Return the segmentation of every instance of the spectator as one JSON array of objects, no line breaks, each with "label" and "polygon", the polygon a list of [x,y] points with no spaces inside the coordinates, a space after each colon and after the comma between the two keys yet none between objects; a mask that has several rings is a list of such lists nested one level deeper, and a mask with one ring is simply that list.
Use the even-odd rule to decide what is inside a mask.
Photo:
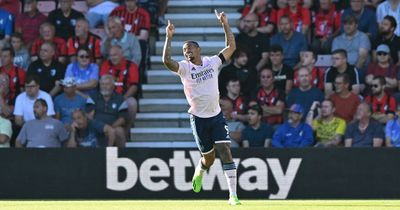
[{"label": "spectator", "polygon": [[244,96],[245,95],[249,96],[251,92],[255,89],[257,84],[253,81],[257,81],[257,73],[256,69],[246,67],[248,62],[248,58],[247,54],[244,50],[238,49],[234,52],[232,57],[233,59],[230,64],[222,68],[219,77],[219,89],[221,96],[226,95],[226,91],[225,86],[226,88],[227,83],[230,79],[235,78],[239,79],[241,92]]},{"label": "spectator", "polygon": [[350,65],[347,61],[347,53],[344,49],[339,49],[332,52],[332,67],[326,70],[324,79],[325,81],[325,96],[328,97],[335,91],[333,84],[337,75],[340,74],[346,74],[349,76],[350,82],[350,87],[353,93],[357,95],[361,93],[364,87],[364,85],[360,83],[360,77],[357,68],[356,68],[352,65]]},{"label": "spectator", "polygon": [[[346,127],[346,123],[343,119],[339,118],[334,115],[335,109],[334,102],[326,98],[321,104],[318,102],[314,102],[307,116],[307,123],[311,126],[313,130],[316,134],[316,140],[317,142],[316,147],[338,147],[342,143],[342,139],[345,132]],[[318,116],[314,119],[314,111],[318,108]]]},{"label": "spectator", "polygon": [[0,116],[0,148],[9,148],[10,146],[10,140],[12,136],[12,127],[11,122],[7,119],[4,118]]},{"label": "spectator", "polygon": [[129,116],[125,126],[126,133],[130,133],[130,127],[134,120],[136,116],[137,110],[137,102],[135,97],[137,97],[139,84],[138,83],[139,81],[138,68],[136,64],[125,59],[123,56],[121,47],[117,45],[110,47],[110,57],[109,61],[103,63],[100,72],[100,76],[107,74],[112,75],[115,87],[115,92],[122,95],[126,101],[128,106],[128,110]]},{"label": "spectator", "polygon": [[8,119],[12,117],[13,109],[15,101],[14,101],[10,98],[9,89],[9,79],[8,75],[4,73],[0,73],[0,116]]},{"label": "spectator", "polygon": [[352,92],[349,91],[350,82],[349,75],[347,74],[338,74],[335,79],[334,86],[335,84],[335,93],[331,94],[329,98],[334,104],[336,108],[335,109],[335,116],[336,116],[343,119],[348,123],[350,123],[353,119],[355,111],[356,113],[357,108],[360,103],[360,99],[357,95]]},{"label": "spectator", "polygon": [[228,82],[227,83],[226,88],[227,92],[226,95],[222,96],[222,99],[230,101],[233,107],[233,109],[232,113],[230,117],[231,119],[236,120],[243,122],[247,122],[247,116],[245,112],[247,108],[246,103],[247,105],[247,96],[240,94],[241,90],[241,85],[238,79],[239,78],[230,78]]},{"label": "spectator", "polygon": [[[317,59],[317,55],[312,51],[310,50],[308,51],[304,51],[300,53],[300,62],[301,66],[308,69],[310,74],[311,74],[311,80],[310,82],[311,86],[316,87],[322,91],[324,91],[324,77],[325,71],[315,67],[315,63]],[[294,87],[298,87],[300,83],[298,76],[298,71],[294,71]]]},{"label": "spectator", "polygon": [[242,13],[242,17],[246,17],[245,16],[250,13],[256,13],[258,17],[260,22],[258,27],[257,30],[261,33],[269,34],[270,35],[274,33],[276,24],[277,24],[277,12],[268,2],[268,0],[256,0],[250,5],[246,5],[243,10]]},{"label": "spectator", "polygon": [[307,34],[309,29],[311,25],[311,17],[310,10],[306,8],[304,8],[299,4],[299,0],[289,0],[287,1],[288,5],[286,8],[280,9],[279,10],[277,16],[278,21],[282,21],[281,16],[286,16],[291,20],[293,24],[291,26],[292,30],[299,32],[305,35]]},{"label": "spectator", "polygon": [[287,5],[287,0],[276,0],[276,8],[278,9],[282,9],[286,8],[288,4]]},{"label": "spectator", "polygon": [[13,19],[12,14],[5,10],[1,9],[0,10],[0,49],[7,45],[10,40],[10,37],[13,31]]},{"label": "spectator", "polygon": [[56,96],[61,90],[59,84],[59,80],[63,79],[65,72],[65,66],[59,62],[54,58],[55,52],[55,47],[53,43],[49,42],[46,42],[41,45],[40,50],[39,59],[31,63],[26,74],[31,75],[37,75],[41,78],[40,83],[41,88],[52,96]]},{"label": "spectator", "polygon": [[374,40],[376,38],[377,34],[378,25],[377,25],[375,12],[369,8],[366,8],[365,5],[364,0],[350,0],[350,8],[345,9],[342,14],[342,19],[346,19],[347,16],[352,15],[356,17],[357,18],[357,22],[358,30],[365,33],[370,39],[370,40]]},{"label": "spectator", "polygon": [[70,134],[68,147],[98,147],[113,146],[116,138],[115,133],[115,129],[110,126],[99,121],[89,119],[86,113],[81,109],[77,109],[72,112],[73,122],[71,128],[71,132]]},{"label": "spectator", "polygon": [[85,18],[81,18],[76,21],[75,28],[75,35],[74,37],[70,37],[67,42],[67,53],[70,58],[71,62],[72,63],[76,61],[77,50],[81,47],[84,47],[90,49],[91,53],[90,61],[93,62],[98,63],[96,64],[101,65],[102,58],[101,49],[101,38],[89,32],[89,23]]},{"label": "spectator", "polygon": [[335,37],[340,33],[341,17],[341,12],[337,11],[335,6],[332,2],[332,0],[319,0],[320,6],[319,10],[317,12],[314,16],[315,21],[314,22],[315,27],[314,30],[314,34],[313,41],[311,45],[312,50],[318,54],[329,54],[331,51],[332,42],[334,37]]},{"label": "spectator", "polygon": [[100,80],[100,92],[95,92],[97,93],[91,95],[87,102],[87,107],[89,115],[92,119],[102,122],[114,128],[116,137],[115,145],[119,147],[125,147],[125,144],[127,135],[126,131],[130,130],[130,126],[128,117],[125,111],[128,109],[127,105],[123,96],[119,94],[114,91],[115,89],[113,77],[110,75],[103,75]]},{"label": "spectator", "polygon": [[274,83],[274,78],[272,70],[267,68],[263,68],[260,72],[259,80],[260,82],[260,87],[253,93],[251,101],[249,105],[259,104],[262,109],[263,117],[263,121],[273,126],[277,126],[283,122],[283,113],[285,106],[285,94],[280,90],[275,88]]},{"label": "spectator", "polygon": [[374,42],[372,47],[373,49],[372,53],[373,61],[377,63],[377,57],[376,50],[379,45],[384,44],[390,47],[390,53],[392,60],[392,64],[397,65],[395,66],[400,66],[399,56],[400,54],[400,38],[394,33],[397,26],[396,20],[394,17],[390,16],[385,16],[383,20],[380,22],[379,26],[379,30],[380,34]]},{"label": "spectator", "polygon": [[372,81],[375,76],[380,76],[384,77],[386,81],[386,85],[385,85],[387,93],[392,93],[396,90],[398,86],[397,75],[397,66],[392,65],[390,61],[390,49],[387,45],[383,44],[378,46],[376,50],[377,57],[377,61],[376,63],[372,62],[368,65],[368,68],[366,73],[366,77],[365,81],[367,85],[372,85]]},{"label": "spectator", "polygon": [[273,70],[274,76],[274,85],[276,88],[285,92],[287,95],[292,88],[293,84],[293,69],[287,65],[283,63],[284,58],[283,55],[283,50],[281,46],[279,45],[272,45],[270,49],[269,57],[271,62],[270,68]]},{"label": "spectator", "polygon": [[89,95],[94,92],[97,87],[99,78],[99,68],[97,64],[90,62],[91,52],[90,48],[82,47],[77,48],[76,61],[69,64],[66,69],[65,78],[70,77],[75,78],[76,84],[76,89],[84,94]]},{"label": "spectator", "polygon": [[40,81],[39,76],[33,75],[28,75],[25,81],[25,91],[17,96],[15,104],[14,111],[15,121],[16,125],[21,126],[26,122],[35,119],[33,109],[34,104],[37,99],[44,99],[47,103],[48,106],[47,111],[47,116],[55,115],[52,99],[50,95],[40,89]]},{"label": "spectator", "polygon": [[334,51],[338,49],[342,49],[346,50],[348,56],[348,60],[349,64],[354,65],[359,69],[364,69],[368,61],[369,54],[370,48],[371,50],[370,42],[367,35],[361,31],[357,30],[358,25],[356,17],[352,15],[348,15],[343,19],[344,27],[344,32],[333,40],[332,49]]},{"label": "spectator", "polygon": [[101,0],[86,0],[89,9],[86,14],[86,16],[89,22],[90,28],[94,28],[98,26],[104,24],[104,26],[107,22],[108,17],[111,12],[114,8],[118,6],[118,1],[116,0],[105,0],[107,1]]},{"label": "spectator", "polygon": [[269,147],[270,145],[273,133],[273,130],[269,125],[262,121],[263,113],[262,109],[261,107],[257,105],[252,105],[248,110],[248,124],[242,132],[243,144],[242,146],[245,148],[252,147]]},{"label": "spectator", "polygon": [[292,21],[289,16],[283,16],[278,20],[280,20],[279,25],[280,32],[274,35],[271,39],[271,43],[278,44],[283,48],[284,58],[284,63],[288,65],[293,69],[299,62],[299,55],[301,51],[307,50],[307,41],[305,36],[301,33],[293,30],[293,25]]},{"label": "spectator", "polygon": [[59,8],[54,10],[49,13],[48,18],[47,20],[55,26],[55,32],[56,30],[55,36],[59,37],[64,39],[65,42],[70,38],[75,36],[75,26],[78,18],[84,18],[84,15],[80,12],[72,8],[72,5],[74,0],[58,0]]},{"label": "spectator", "polygon": [[[377,22],[380,23],[383,21],[384,17],[388,15],[394,17],[397,23],[400,23],[400,1],[398,0],[386,0],[378,5],[376,13],[377,18]],[[395,34],[398,36],[400,36],[400,29],[399,24],[397,24],[397,26],[395,29]]]},{"label": "spectator", "polygon": [[21,3],[14,0],[4,0],[0,1],[0,8],[5,10],[12,14],[14,17],[20,13],[20,11]]},{"label": "spectator", "polygon": [[68,131],[71,131],[72,117],[72,112],[77,109],[84,109],[86,104],[86,99],[81,96],[77,94],[76,93],[76,83],[74,78],[72,77],[68,77],[61,81],[61,85],[63,86],[63,93],[57,96],[54,101],[54,107],[56,115],[55,115],[57,119],[59,119],[65,126]]},{"label": "spectator", "polygon": [[120,17],[110,16],[107,22],[107,29],[108,37],[102,44],[101,51],[104,57],[108,58],[111,46],[113,45],[117,45],[121,47],[125,58],[126,59],[133,62],[137,65],[139,65],[142,57],[140,47],[139,41],[135,36],[130,33],[124,31],[123,25]]},{"label": "spectator", "polygon": [[395,118],[387,122],[385,129],[386,146],[389,147],[400,147],[400,123],[399,119],[400,109],[400,105],[397,105],[396,112],[397,112]]},{"label": "spectator", "polygon": [[24,70],[20,68],[13,64],[14,56],[15,56],[14,51],[10,48],[6,47],[1,50],[1,62],[2,66],[0,68],[0,72],[7,74],[9,78],[9,100],[14,101],[18,94],[19,94],[24,91],[25,78],[26,74]]},{"label": "spectator", "polygon": [[31,52],[31,60],[32,62],[37,60],[40,52],[41,47],[44,42],[49,42],[54,44],[55,48],[54,56],[59,62],[64,63],[66,60],[65,55],[66,57],[67,53],[66,43],[63,38],[55,37],[55,27],[50,23],[46,22],[41,25],[40,26],[40,38],[37,38],[32,45]]},{"label": "spectator", "polygon": [[381,123],[384,124],[388,121],[394,118],[395,111],[396,107],[396,103],[395,99],[391,96],[385,93],[384,88],[385,90],[386,82],[385,77],[381,76],[375,76],[373,79],[371,84],[372,88],[372,94],[367,96],[365,100],[366,102],[370,103],[372,110],[372,118]]},{"label": "spectator", "polygon": [[236,120],[232,117],[236,114],[234,114],[234,108],[232,103],[231,100],[227,99],[221,99],[220,102],[221,110],[226,121],[228,128],[229,132],[229,136],[232,141],[230,146],[236,148],[240,145],[242,140],[241,136],[242,134],[241,133],[242,131],[245,127],[241,121]]},{"label": "spectator", "polygon": [[34,111],[35,119],[25,123],[22,128],[16,140],[16,147],[19,148],[25,147],[30,148],[56,147],[60,147],[67,142],[68,138],[68,133],[61,122],[58,120],[47,116],[48,108],[47,102],[42,99],[37,99],[34,104],[33,111]]},{"label": "spectator", "polygon": [[15,54],[14,61],[13,61],[15,65],[24,70],[27,71],[28,68],[30,63],[30,56],[29,52],[26,47],[25,48],[23,44],[22,35],[19,33],[13,33],[11,37],[11,46],[14,51]]},{"label": "spectator", "polygon": [[250,68],[254,68],[259,70],[268,63],[269,40],[267,35],[256,31],[259,24],[258,16],[254,13],[250,13],[239,21],[243,26],[240,32],[235,39],[237,44],[240,48],[247,47],[248,52],[253,52],[248,54],[248,59],[247,66]]},{"label": "spectator", "polygon": [[279,148],[293,148],[308,147],[314,144],[313,132],[311,127],[307,123],[302,122],[302,118],[305,112],[303,108],[300,104],[294,104],[290,107],[289,112],[288,121],[278,128],[278,129],[274,134],[272,140],[272,147]]},{"label": "spectator", "polygon": [[381,147],[383,142],[384,137],[384,133],[383,128],[380,123],[371,118],[372,112],[371,106],[364,102],[362,102],[358,107],[355,116],[356,121],[349,124],[346,129],[344,138],[345,140],[345,147]]},{"label": "spectator", "polygon": [[287,98],[286,105],[289,107],[294,104],[300,104],[302,108],[304,108],[305,112],[303,113],[308,113],[312,104],[316,101],[321,102],[323,101],[324,97],[324,95],[318,88],[311,86],[311,75],[307,68],[301,67],[298,71],[299,79],[300,83],[299,88],[295,88],[290,91]]},{"label": "spectator", "polygon": [[32,44],[39,36],[39,28],[38,26],[42,24],[46,21],[46,16],[39,12],[38,8],[37,7],[37,0],[25,0],[24,3],[24,13],[21,14],[17,16],[15,24],[15,31],[22,34],[24,44],[25,44],[28,50]]}]

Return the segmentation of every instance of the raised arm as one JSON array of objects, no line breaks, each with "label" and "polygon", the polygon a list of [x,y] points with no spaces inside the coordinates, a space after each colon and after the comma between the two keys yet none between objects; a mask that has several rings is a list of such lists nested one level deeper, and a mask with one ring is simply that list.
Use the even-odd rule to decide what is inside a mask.
[{"label": "raised arm", "polygon": [[163,55],[162,60],[164,64],[168,69],[172,71],[177,72],[179,68],[179,64],[171,58],[171,44],[172,38],[175,32],[175,28],[173,24],[168,20],[168,24],[166,28],[166,37],[163,51]]},{"label": "raised arm", "polygon": [[236,49],[236,45],[234,36],[230,28],[228,20],[224,12],[218,13],[216,9],[215,12],[215,13],[218,19],[221,23],[223,27],[225,35],[225,40],[226,46],[220,53],[224,56],[225,60],[229,60]]}]

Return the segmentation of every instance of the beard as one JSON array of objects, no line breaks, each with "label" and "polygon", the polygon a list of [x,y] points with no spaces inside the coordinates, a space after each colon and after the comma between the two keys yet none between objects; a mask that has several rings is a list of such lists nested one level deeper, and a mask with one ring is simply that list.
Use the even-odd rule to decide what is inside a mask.
[{"label": "beard", "polygon": [[112,93],[112,91],[106,90],[100,90],[101,95],[106,97],[111,95]]}]

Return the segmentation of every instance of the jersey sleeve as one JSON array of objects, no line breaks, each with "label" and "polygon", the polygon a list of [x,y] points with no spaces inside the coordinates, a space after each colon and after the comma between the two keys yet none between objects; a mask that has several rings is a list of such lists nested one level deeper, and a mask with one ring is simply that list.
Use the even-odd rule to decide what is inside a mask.
[{"label": "jersey sleeve", "polygon": [[138,84],[139,82],[139,72],[138,67],[135,63],[131,63],[129,70],[128,69],[129,73],[128,84],[130,85],[134,84]]},{"label": "jersey sleeve", "polygon": [[93,63],[90,68],[92,69],[91,73],[89,77],[90,80],[94,80],[98,81],[99,79],[99,68],[97,64]]},{"label": "jersey sleeve", "polygon": [[21,95],[17,96],[15,103],[13,114],[16,116],[23,116],[23,107]]},{"label": "jersey sleeve", "polygon": [[73,38],[69,38],[67,42],[67,55],[70,56],[75,56],[76,54],[76,49],[74,45],[74,42]]},{"label": "jersey sleeve", "polygon": [[4,119],[1,127],[0,128],[0,134],[6,135],[7,137],[11,138],[12,134],[12,129],[11,122],[8,120]]},{"label": "jersey sleeve", "polygon": [[25,123],[22,128],[17,137],[16,142],[17,140],[20,144],[25,145],[27,142],[27,132],[26,134],[27,130],[26,132],[27,127],[26,129],[27,124]]},{"label": "jersey sleeve", "polygon": [[344,120],[340,119],[338,119],[338,125],[336,129],[336,132],[334,132],[338,135],[344,135],[346,128],[346,122]]},{"label": "jersey sleeve", "polygon": [[172,72],[175,73],[183,77],[186,73],[188,70],[188,66],[187,61],[183,60],[179,62],[178,61],[179,67],[177,72]]}]

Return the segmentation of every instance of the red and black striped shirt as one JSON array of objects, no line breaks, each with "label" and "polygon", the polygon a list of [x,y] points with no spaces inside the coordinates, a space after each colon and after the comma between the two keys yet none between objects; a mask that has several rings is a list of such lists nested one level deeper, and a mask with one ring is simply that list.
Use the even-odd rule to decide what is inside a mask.
[{"label": "red and black striped shirt", "polygon": [[128,12],[126,6],[118,6],[111,12],[109,16],[116,16],[120,17],[124,25],[125,30],[132,33],[137,36],[140,34],[140,30],[150,30],[150,21],[151,21],[149,12],[148,11],[144,9],[139,7],[133,12]]}]

